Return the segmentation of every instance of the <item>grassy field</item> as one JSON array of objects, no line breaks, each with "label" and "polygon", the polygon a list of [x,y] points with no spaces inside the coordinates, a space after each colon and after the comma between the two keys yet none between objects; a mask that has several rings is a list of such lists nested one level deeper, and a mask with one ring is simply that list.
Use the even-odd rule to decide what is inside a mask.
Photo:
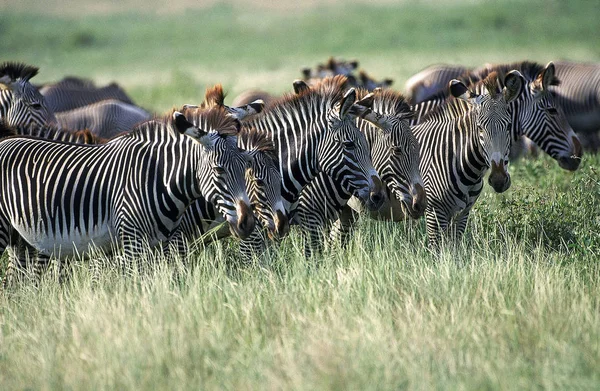
[{"label": "grassy field", "polygon": [[[473,211],[463,245],[436,255],[428,251],[423,221],[402,225],[361,219],[358,231],[348,249],[329,249],[320,259],[305,261],[300,237],[294,231],[278,249],[253,266],[237,266],[235,242],[219,243],[171,266],[158,259],[149,276],[126,281],[108,266],[103,268],[98,285],[93,283],[88,265],[75,265],[72,279],[61,287],[49,276],[37,290],[29,285],[0,297],[0,390],[25,389],[307,389],[600,389],[600,156],[586,155],[578,172],[564,172],[549,158],[519,161],[511,167],[513,186],[502,196],[486,190]],[[55,80],[68,74],[121,83],[142,106],[161,112],[175,105],[199,101],[207,84],[222,82],[232,95],[254,86],[276,93],[289,90],[301,66],[311,66],[333,55],[360,60],[362,66],[376,78],[393,77],[399,90],[409,75],[434,62],[477,64],[494,61],[568,59],[600,62],[600,10],[593,1],[467,1],[377,2],[374,6],[336,1],[298,5],[286,0],[274,8],[262,1],[195,4],[184,0],[172,2],[169,9],[152,0],[139,10],[140,0],[103,3],[46,1],[0,2],[0,48],[4,60],[24,61],[42,67],[36,82]]]}]

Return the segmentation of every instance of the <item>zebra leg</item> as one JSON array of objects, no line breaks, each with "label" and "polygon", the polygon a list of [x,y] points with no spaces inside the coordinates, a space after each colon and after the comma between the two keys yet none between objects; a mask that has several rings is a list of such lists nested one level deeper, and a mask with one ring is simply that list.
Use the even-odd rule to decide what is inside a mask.
[{"label": "zebra leg", "polygon": [[253,232],[248,238],[244,240],[240,240],[240,250],[241,258],[243,262],[251,262],[254,257],[257,257],[264,253],[267,248],[267,239],[262,229],[261,230],[258,223]]},{"label": "zebra leg", "polygon": [[340,211],[339,217],[332,225],[329,239],[331,243],[338,243],[344,248],[349,244],[350,236],[356,227],[356,223],[358,220],[358,215],[349,205],[345,205],[341,212]]},{"label": "zebra leg", "polygon": [[443,241],[446,235],[449,223],[449,219],[446,213],[438,209],[428,206],[425,214],[427,231],[428,238],[431,249],[435,251],[439,251]]}]

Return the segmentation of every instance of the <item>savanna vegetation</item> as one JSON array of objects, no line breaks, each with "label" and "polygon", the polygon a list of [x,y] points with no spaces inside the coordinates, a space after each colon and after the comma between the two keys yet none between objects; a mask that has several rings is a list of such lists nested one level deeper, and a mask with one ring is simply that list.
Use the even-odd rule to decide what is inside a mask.
[{"label": "savanna vegetation", "polygon": [[[435,254],[428,249],[423,221],[400,224],[363,220],[347,249],[329,248],[318,259],[304,260],[302,241],[296,231],[254,265],[239,265],[235,241],[217,243],[170,264],[158,258],[146,275],[126,280],[105,260],[95,276],[87,263],[74,264],[71,278],[61,286],[50,273],[38,287],[27,285],[0,296],[0,389],[599,389],[600,379],[600,156],[586,155],[578,172],[567,173],[548,157],[520,160],[511,166],[513,185],[504,195],[486,190],[474,208],[462,245]],[[288,91],[302,66],[312,66],[331,55],[355,59],[375,78],[392,77],[400,90],[407,77],[434,62],[469,64],[528,59],[544,63],[557,58],[600,62],[600,10],[593,1],[487,1],[359,2],[296,5],[286,0],[276,7],[259,1],[204,5],[199,8],[179,0],[169,6],[129,0],[103,7],[91,2],[0,3],[0,50],[4,58],[40,66],[39,83],[77,74],[100,82],[119,81],[140,105],[157,112],[200,100],[206,86],[221,81],[232,96],[252,86],[276,93]]]}]

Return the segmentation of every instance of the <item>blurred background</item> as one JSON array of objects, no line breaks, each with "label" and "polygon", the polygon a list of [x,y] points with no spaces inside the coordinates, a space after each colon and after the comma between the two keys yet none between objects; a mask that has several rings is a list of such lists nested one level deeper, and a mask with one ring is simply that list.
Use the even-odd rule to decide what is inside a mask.
[{"label": "blurred background", "polygon": [[96,1],[86,0],[0,0],[0,38],[1,61],[20,61],[40,67],[40,74],[33,79],[33,83],[54,82],[68,75],[91,78],[99,84],[115,81],[122,85],[138,104],[152,111],[162,112],[180,104],[199,102],[207,85],[221,82],[229,93],[227,103],[237,94],[249,88],[259,88],[275,94],[291,90],[291,81],[301,77],[300,69],[325,62],[329,56],[358,60],[361,68],[377,80],[394,78],[393,88],[403,90],[405,79],[432,63],[448,63],[474,66],[489,62],[531,60],[543,63],[561,59],[591,62],[600,62],[600,8],[597,1],[575,0],[564,1],[548,0],[437,0],[421,1],[355,0],[351,1],[281,0],[277,1],[147,0]]}]

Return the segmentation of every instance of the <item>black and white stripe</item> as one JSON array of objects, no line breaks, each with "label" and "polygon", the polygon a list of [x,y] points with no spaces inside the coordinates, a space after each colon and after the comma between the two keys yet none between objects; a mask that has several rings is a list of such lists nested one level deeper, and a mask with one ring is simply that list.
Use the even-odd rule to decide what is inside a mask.
[{"label": "black and white stripe", "polygon": [[0,119],[6,124],[10,126],[19,125],[42,124],[56,124],[56,119],[53,113],[48,107],[44,98],[30,82],[30,79],[38,73],[38,68],[19,63],[5,62],[0,65]]},{"label": "black and white stripe", "polygon": [[491,74],[472,89],[455,79],[451,83],[451,92],[456,99],[452,98],[425,117],[420,124],[411,128],[420,146],[420,166],[427,195],[426,220],[429,239],[432,245],[438,246],[443,237],[456,240],[460,238],[465,229],[469,213],[482,190],[484,174],[491,168],[489,183],[498,192],[506,190],[510,185],[510,177],[507,171],[508,157],[511,141],[510,129],[511,119],[509,104],[519,95],[524,83],[522,75],[517,71],[512,71],[504,77],[505,87],[499,91],[496,73]]},{"label": "black and white stripe", "polygon": [[123,246],[126,259],[130,261],[145,252],[147,245],[154,246],[170,239],[188,205],[199,196],[219,205],[232,225],[237,225],[239,220],[246,220],[246,230],[253,230],[253,215],[241,216],[235,212],[241,208],[249,211],[244,179],[247,159],[229,135],[236,134],[239,125],[222,110],[212,109],[206,113],[200,129],[189,123],[181,113],[175,112],[172,120],[154,120],[142,124],[128,134],[114,139],[103,145],[86,145],[44,140],[32,137],[11,137],[0,141],[0,164],[5,168],[0,174],[0,190],[3,194],[0,201],[0,251],[10,247],[18,252],[16,260],[10,260],[12,264],[22,271],[26,259],[37,252],[38,258],[34,263],[38,271],[44,268],[51,255],[62,259],[87,253],[94,247],[110,251],[115,243]]}]

